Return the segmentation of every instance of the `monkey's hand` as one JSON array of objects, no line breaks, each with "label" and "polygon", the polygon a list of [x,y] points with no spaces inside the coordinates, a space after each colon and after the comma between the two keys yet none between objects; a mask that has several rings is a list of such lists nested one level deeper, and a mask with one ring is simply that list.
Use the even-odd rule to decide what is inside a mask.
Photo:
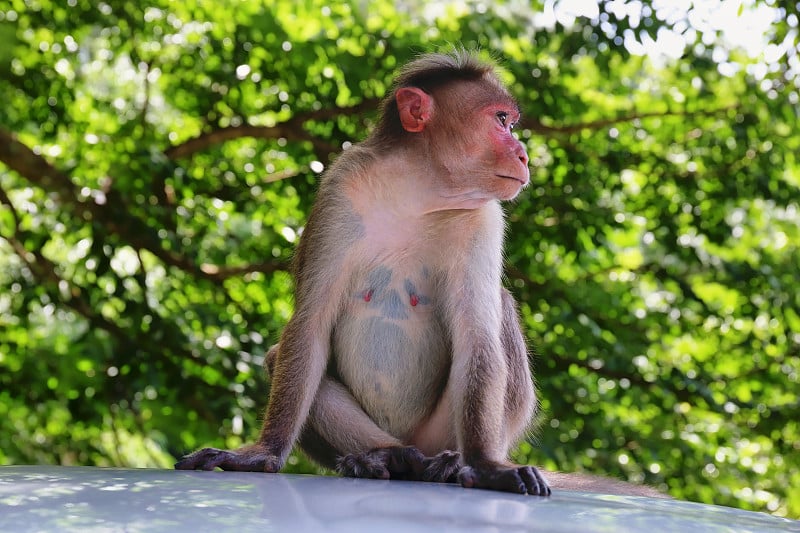
[{"label": "monkey's hand", "polygon": [[465,466],[459,471],[458,478],[464,488],[481,488],[500,491],[541,496],[548,496],[552,493],[547,482],[539,471],[534,466],[513,466],[486,463],[475,466]]},{"label": "monkey's hand", "polygon": [[212,470],[218,467],[223,470],[234,471],[266,472],[273,473],[278,471],[282,466],[282,461],[276,456],[268,453],[264,448],[257,446],[251,446],[236,450],[221,450],[213,448],[205,448],[185,456],[173,466],[179,470]]},{"label": "monkey's hand", "polygon": [[420,479],[425,467],[425,457],[420,451],[413,447],[391,446],[393,447],[378,448],[362,453],[349,454],[339,459],[337,463],[336,470],[342,475],[348,477],[380,479]]}]

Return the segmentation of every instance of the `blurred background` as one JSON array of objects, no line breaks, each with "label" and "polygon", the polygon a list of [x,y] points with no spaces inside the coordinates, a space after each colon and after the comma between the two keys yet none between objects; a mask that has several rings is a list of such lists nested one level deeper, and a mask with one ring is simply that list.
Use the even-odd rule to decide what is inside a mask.
[{"label": "blurred background", "polygon": [[[176,457],[201,446],[235,447],[256,437],[270,386],[261,368],[265,353],[292,312],[292,282],[286,267],[311,205],[319,176],[341,150],[366,137],[396,69],[419,53],[462,45],[497,60],[525,115],[516,131],[531,155],[532,183],[507,209],[506,283],[519,300],[542,403],[535,431],[513,458],[564,471],[584,471],[657,486],[676,497],[800,518],[800,175],[798,2],[773,0],[398,2],[186,1],[3,0],[0,11],[0,464],[55,464],[170,468]],[[287,471],[316,472],[302,455],[294,454]]]}]

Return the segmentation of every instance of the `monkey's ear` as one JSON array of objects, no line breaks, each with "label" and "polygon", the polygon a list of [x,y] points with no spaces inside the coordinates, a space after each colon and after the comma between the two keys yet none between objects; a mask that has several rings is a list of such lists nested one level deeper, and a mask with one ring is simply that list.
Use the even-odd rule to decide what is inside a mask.
[{"label": "monkey's ear", "polygon": [[415,87],[401,87],[396,90],[395,94],[399,115],[400,121],[404,129],[409,132],[421,132],[430,120],[432,115],[433,101],[432,96],[420,89]]}]

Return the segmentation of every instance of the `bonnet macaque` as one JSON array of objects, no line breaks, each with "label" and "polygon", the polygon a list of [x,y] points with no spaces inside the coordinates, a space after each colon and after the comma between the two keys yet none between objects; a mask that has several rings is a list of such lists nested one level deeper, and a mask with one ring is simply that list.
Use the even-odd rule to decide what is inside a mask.
[{"label": "bonnet macaque", "polygon": [[537,468],[509,463],[508,452],[524,434],[537,403],[526,348],[514,300],[501,283],[504,216],[499,202],[514,199],[530,179],[526,150],[511,132],[520,115],[518,106],[499,80],[493,66],[466,52],[422,55],[402,69],[382,107],[378,125],[365,141],[344,151],[321,179],[318,195],[294,256],[295,311],[266,360],[273,380],[264,425],[256,443],[237,450],[202,449],[183,458],[175,468],[278,472],[296,442],[315,460],[347,476],[459,482],[464,486],[538,495],[550,495],[549,485]]}]

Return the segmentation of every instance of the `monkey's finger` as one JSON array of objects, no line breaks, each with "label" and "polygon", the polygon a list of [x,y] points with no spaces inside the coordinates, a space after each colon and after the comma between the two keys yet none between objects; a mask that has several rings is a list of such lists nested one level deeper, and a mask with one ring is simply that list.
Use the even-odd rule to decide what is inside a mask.
[{"label": "monkey's finger", "polygon": [[523,466],[518,469],[518,473],[526,488],[526,490],[529,495],[542,496],[548,496],[551,494],[551,490],[547,482],[539,471],[535,467],[529,466]]}]

